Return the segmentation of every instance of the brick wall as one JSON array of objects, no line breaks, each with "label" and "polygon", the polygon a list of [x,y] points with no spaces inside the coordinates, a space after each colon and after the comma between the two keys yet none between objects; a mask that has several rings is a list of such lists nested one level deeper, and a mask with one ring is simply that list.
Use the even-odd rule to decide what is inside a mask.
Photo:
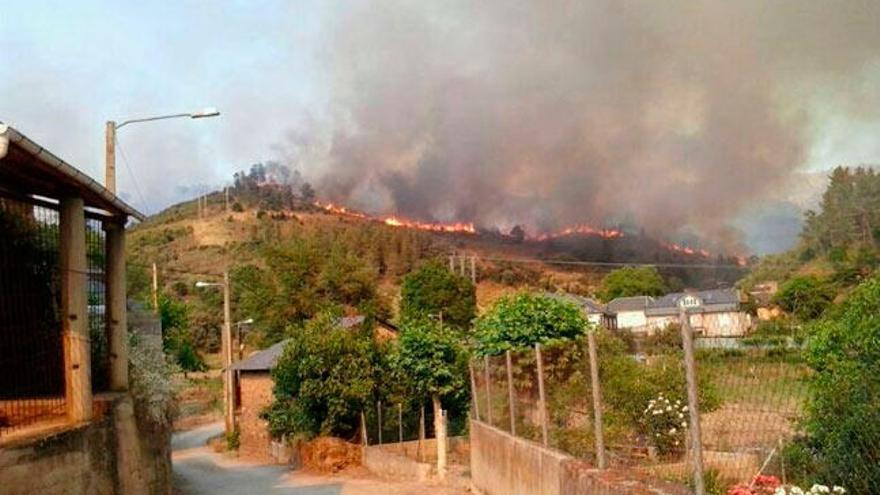
[{"label": "brick wall", "polygon": [[239,452],[240,456],[265,462],[274,462],[271,453],[271,440],[269,435],[267,422],[259,417],[263,410],[271,404],[273,384],[270,374],[266,372],[254,372],[242,371],[239,378],[240,396],[239,436],[240,441]]}]

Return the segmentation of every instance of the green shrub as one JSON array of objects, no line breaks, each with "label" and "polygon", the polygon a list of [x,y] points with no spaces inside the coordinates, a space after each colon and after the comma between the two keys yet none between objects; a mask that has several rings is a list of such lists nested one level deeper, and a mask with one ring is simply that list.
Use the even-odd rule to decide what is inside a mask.
[{"label": "green shrub", "polygon": [[402,321],[416,320],[431,317],[438,317],[442,313],[444,325],[463,330],[470,328],[476,312],[476,289],[469,279],[455,274],[439,261],[429,261],[404,277],[401,288],[400,316]]},{"label": "green shrub", "polygon": [[880,312],[880,278],[874,277],[858,286],[838,311],[811,326],[806,352],[807,362],[814,371],[810,384],[811,400],[807,404],[806,431],[817,458],[819,481],[845,486],[851,494],[876,493],[875,489],[880,485],[880,379],[880,321],[877,317]]},{"label": "green shrub", "polygon": [[812,276],[804,276],[791,279],[782,285],[779,291],[774,297],[774,302],[786,311],[804,321],[815,319],[822,315],[834,299],[834,287],[824,281]]}]

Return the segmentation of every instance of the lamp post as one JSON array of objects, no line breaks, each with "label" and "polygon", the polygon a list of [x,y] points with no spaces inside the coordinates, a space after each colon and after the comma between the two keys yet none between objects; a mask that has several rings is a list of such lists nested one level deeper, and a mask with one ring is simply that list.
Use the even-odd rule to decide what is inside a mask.
[{"label": "lamp post", "polygon": [[223,278],[223,282],[215,283],[199,281],[195,285],[200,288],[211,287],[221,287],[223,291],[224,317],[224,325],[221,337],[224,367],[223,377],[224,381],[224,405],[225,427],[227,435],[234,432],[234,393],[232,387],[232,350],[231,327],[230,294],[230,289],[228,271],[224,271]]},{"label": "lamp post", "polygon": [[115,195],[116,192],[115,154],[116,134],[117,130],[125,126],[130,124],[177,118],[189,118],[194,119],[214,117],[219,116],[220,112],[215,108],[207,108],[195,112],[172,114],[126,120],[118,124],[114,121],[107,121],[105,125],[105,188]]}]

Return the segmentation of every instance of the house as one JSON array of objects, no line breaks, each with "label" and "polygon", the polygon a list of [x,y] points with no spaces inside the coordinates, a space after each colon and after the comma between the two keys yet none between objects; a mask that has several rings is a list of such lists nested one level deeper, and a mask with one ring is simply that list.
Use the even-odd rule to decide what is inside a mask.
[{"label": "house", "polygon": [[0,123],[0,483],[5,493],[67,493],[71,494],[164,493],[170,489],[170,431],[142,433],[134,415],[134,403],[128,391],[128,311],[126,297],[125,226],[129,218],[144,219],[141,214],[94,180],[11,127]]},{"label": "house", "polygon": [[607,309],[616,316],[617,323],[617,327],[621,329],[629,329],[636,332],[644,332],[647,324],[647,319],[646,312],[653,299],[647,296],[618,297],[608,303]]},{"label": "house", "polygon": [[547,296],[574,303],[582,309],[584,314],[589,322],[594,325],[613,330],[617,328],[617,316],[612,312],[603,304],[593,299],[568,293],[546,293]]},{"label": "house", "polygon": [[751,316],[740,308],[741,300],[739,291],[735,289],[717,289],[702,291],[690,291],[674,293],[652,300],[646,310],[646,329],[649,334],[679,321],[681,308],[686,309],[691,327],[702,337],[740,337],[746,334],[751,325]]},{"label": "house", "polygon": [[[239,435],[239,455],[266,462],[276,462],[277,460],[272,454],[272,441],[268,431],[268,423],[260,417],[263,411],[273,402],[273,384],[271,373],[289,340],[287,339],[255,353],[243,360],[232,365],[234,380],[233,385],[235,397],[237,423]],[[398,330],[396,326],[384,320],[377,319],[374,328],[374,338],[381,341],[396,337]],[[343,328],[356,328],[365,322],[365,316],[358,315],[340,318],[338,323]]]}]

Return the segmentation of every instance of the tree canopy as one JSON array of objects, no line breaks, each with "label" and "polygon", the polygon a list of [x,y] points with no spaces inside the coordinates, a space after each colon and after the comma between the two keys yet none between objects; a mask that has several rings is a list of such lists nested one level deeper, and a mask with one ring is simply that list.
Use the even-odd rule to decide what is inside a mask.
[{"label": "tree canopy", "polygon": [[818,318],[832,302],[834,297],[834,288],[826,282],[812,276],[804,276],[790,279],[781,286],[778,293],[774,297],[774,301],[783,309],[804,321]]},{"label": "tree canopy", "polygon": [[398,383],[406,384],[409,396],[424,400],[436,396],[444,396],[462,390],[466,387],[467,365],[467,354],[460,338],[453,330],[429,320],[411,320],[404,325],[391,357],[392,368]]},{"label": "tree canopy", "polygon": [[580,308],[570,302],[548,296],[524,292],[515,295],[502,297],[484,314],[476,321],[476,346],[478,353],[486,355],[495,355],[510,349],[532,346],[537,343],[547,343],[557,340],[576,338],[584,333],[589,325]]},{"label": "tree canopy", "polygon": [[657,269],[653,267],[623,267],[612,271],[603,278],[600,296],[606,302],[619,297],[626,297],[643,295],[650,296],[658,296],[664,294],[666,290],[666,284]]},{"label": "tree canopy", "polygon": [[400,316],[402,321],[421,320],[430,317],[437,317],[441,312],[444,325],[463,330],[469,328],[475,316],[476,308],[476,289],[469,279],[455,274],[439,261],[429,261],[404,277],[401,290]]}]

